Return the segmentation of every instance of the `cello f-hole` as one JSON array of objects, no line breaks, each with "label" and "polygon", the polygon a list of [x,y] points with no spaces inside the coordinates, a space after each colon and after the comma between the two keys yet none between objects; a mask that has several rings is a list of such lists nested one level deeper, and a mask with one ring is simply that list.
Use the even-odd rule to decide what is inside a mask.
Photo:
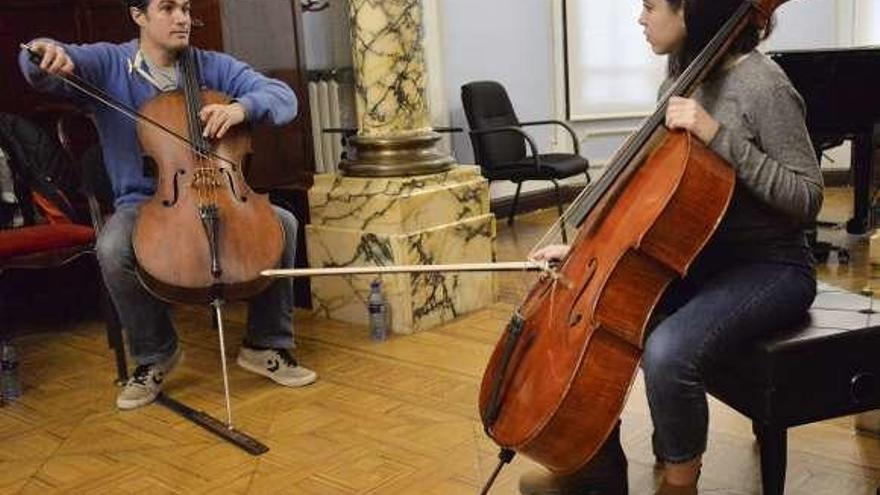
[{"label": "cello f-hole", "polygon": [[171,200],[163,200],[161,204],[165,207],[171,207],[177,203],[179,195],[179,177],[186,174],[186,170],[180,169],[174,173],[172,182],[173,186],[173,195]]},{"label": "cello f-hole", "polygon": [[230,188],[232,191],[234,196],[238,198],[242,202],[246,202],[248,197],[244,194],[239,194],[235,184],[234,177],[233,179],[231,172],[227,169],[222,170],[226,176],[229,183]]}]

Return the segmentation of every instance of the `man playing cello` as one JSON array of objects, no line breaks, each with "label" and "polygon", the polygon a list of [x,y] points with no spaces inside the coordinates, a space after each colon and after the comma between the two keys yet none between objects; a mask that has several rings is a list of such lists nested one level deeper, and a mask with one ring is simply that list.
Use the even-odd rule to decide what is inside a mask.
[{"label": "man playing cello", "polygon": [[[100,88],[115,99],[131,108],[139,108],[160,92],[177,90],[182,83],[179,60],[181,52],[188,47],[192,25],[189,0],[123,0],[139,30],[139,39],[120,44],[103,43],[70,45],[47,39],[35,39],[27,46],[42,57],[39,66],[30,62],[28,51],[22,50],[19,61],[24,77],[37,89],[70,98],[93,114],[101,139],[104,159],[115,197],[115,212],[98,235],[97,252],[102,275],[127,334],[130,354],[137,364],[135,371],[117,397],[117,408],[132,409],[151,403],[160,392],[164,379],[180,361],[182,354],[169,314],[169,306],[146,290],[137,278],[132,236],[140,206],[156,191],[155,179],[144,176],[141,150],[135,124],[122,114],[76,93],[60,79],[49,76],[72,74]],[[194,50],[203,87],[223,92],[233,98],[232,103],[205,105],[200,112],[204,137],[219,140],[233,126],[264,121],[280,126],[289,122],[296,116],[297,102],[294,93],[283,82],[265,77],[233,57],[217,52]],[[304,386],[316,381],[316,373],[298,364],[290,351],[294,346],[292,328],[293,290],[292,281],[281,279],[250,300],[246,335],[237,360],[241,367],[290,387]],[[284,230],[284,246],[280,267],[294,266],[297,220],[289,211],[272,207]]]}]

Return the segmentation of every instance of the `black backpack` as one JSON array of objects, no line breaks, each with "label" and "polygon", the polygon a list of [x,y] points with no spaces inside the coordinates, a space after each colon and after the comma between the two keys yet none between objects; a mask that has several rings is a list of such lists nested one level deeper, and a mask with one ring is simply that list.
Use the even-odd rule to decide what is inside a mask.
[{"label": "black backpack", "polygon": [[51,222],[64,221],[80,223],[87,222],[87,213],[74,205],[83,204],[79,173],[70,163],[70,159],[61,146],[57,139],[53,139],[43,128],[28,119],[8,113],[0,113],[0,146],[8,156],[8,163],[13,174],[16,194],[25,224],[33,224],[38,222],[38,214]]}]

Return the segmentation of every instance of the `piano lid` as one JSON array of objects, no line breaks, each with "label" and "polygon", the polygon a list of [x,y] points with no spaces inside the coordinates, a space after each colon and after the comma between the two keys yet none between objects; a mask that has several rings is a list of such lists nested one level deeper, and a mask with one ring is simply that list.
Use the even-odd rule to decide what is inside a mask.
[{"label": "piano lid", "polygon": [[818,54],[839,54],[842,52],[857,56],[861,54],[876,55],[880,50],[880,45],[866,45],[855,47],[834,47],[814,49],[801,49],[775,50],[767,53],[770,55],[796,56],[798,54],[805,54],[809,55]]},{"label": "piano lid", "polygon": [[805,101],[807,109],[807,125],[814,138],[821,136],[849,136],[862,133],[872,132],[873,126],[880,121],[880,46],[864,46],[864,47],[774,51],[767,53],[785,72]]}]

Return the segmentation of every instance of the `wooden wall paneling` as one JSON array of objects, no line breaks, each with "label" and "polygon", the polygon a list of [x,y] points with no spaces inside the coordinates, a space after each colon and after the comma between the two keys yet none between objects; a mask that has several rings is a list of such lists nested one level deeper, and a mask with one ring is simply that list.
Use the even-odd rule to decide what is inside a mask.
[{"label": "wooden wall paneling", "polygon": [[263,190],[282,188],[293,188],[307,190],[312,184],[313,164],[312,144],[302,35],[301,8],[297,0],[264,0],[260,2],[243,2],[239,0],[220,0],[219,5],[220,16],[223,20],[222,27],[223,51],[247,62],[260,72],[283,81],[293,89],[298,99],[299,116],[291,123],[281,127],[258,126],[254,133],[254,144],[255,152],[247,174],[249,183],[256,189]]},{"label": "wooden wall paneling", "polygon": [[78,9],[74,2],[53,0],[8,0],[0,6],[0,72],[0,112],[25,113],[39,103],[43,98],[28,85],[20,73],[18,62],[19,44],[29,41],[37,37],[50,37],[65,40],[78,40],[80,31]]},{"label": "wooden wall paneling", "polygon": [[82,19],[81,23],[82,29],[77,41],[85,43],[98,41],[123,42],[136,38],[138,34],[136,27],[128,12],[118,0],[91,0],[79,3]]},{"label": "wooden wall paneling", "polygon": [[[223,19],[221,18],[218,0],[196,0],[191,3],[191,14],[194,24],[191,34],[191,43],[194,47],[217,51],[224,51],[222,31]],[[198,23],[202,24],[197,27]]]}]

